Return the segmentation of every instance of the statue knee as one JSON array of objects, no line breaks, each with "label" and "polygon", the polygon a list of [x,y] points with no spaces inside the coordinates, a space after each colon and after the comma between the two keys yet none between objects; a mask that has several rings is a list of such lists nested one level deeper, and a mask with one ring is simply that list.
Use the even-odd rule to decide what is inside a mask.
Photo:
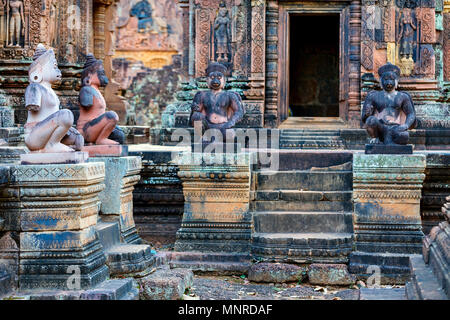
[{"label": "statue knee", "polygon": [[116,112],[112,111],[109,111],[105,113],[105,116],[108,121],[109,122],[114,123],[115,126],[119,121],[119,117]]},{"label": "statue knee", "polygon": [[409,139],[409,133],[406,131],[402,131],[404,132],[394,132],[392,141],[397,144],[405,145],[408,143]]},{"label": "statue knee", "polygon": [[370,116],[366,121],[366,125],[369,127],[378,127],[379,121],[375,116]]},{"label": "statue knee", "polygon": [[63,109],[59,111],[58,112],[58,125],[61,126],[68,128],[68,129],[73,125],[74,119],[73,113],[69,110],[67,109]]}]

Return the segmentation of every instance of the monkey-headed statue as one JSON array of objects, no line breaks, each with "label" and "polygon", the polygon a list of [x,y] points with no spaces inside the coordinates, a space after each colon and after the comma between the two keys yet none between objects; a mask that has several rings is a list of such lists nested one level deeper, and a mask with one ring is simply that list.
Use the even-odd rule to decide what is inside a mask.
[{"label": "monkey-headed statue", "polygon": [[74,121],[74,117],[71,111],[66,109],[60,110],[60,102],[58,97],[52,88],[52,84],[58,83],[62,77],[61,71],[58,68],[57,61],[53,49],[46,49],[41,43],[36,48],[32,63],[29,69],[29,78],[30,84],[27,88],[25,94],[25,101],[28,112],[27,121],[25,125],[25,144],[32,153],[66,153],[81,149],[84,144],[84,140],[80,133],[72,127]]}]

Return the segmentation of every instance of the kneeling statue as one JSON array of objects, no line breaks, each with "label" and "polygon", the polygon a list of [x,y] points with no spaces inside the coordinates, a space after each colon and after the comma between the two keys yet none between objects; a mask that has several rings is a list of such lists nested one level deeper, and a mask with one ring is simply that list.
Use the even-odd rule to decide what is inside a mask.
[{"label": "kneeling statue", "polygon": [[373,91],[368,94],[364,103],[362,114],[362,121],[369,134],[372,139],[371,143],[381,143],[387,145],[407,145],[409,138],[408,130],[416,127],[416,115],[414,105],[411,97],[408,93],[396,91],[400,74],[400,69],[391,63],[387,63],[378,70],[383,91]]},{"label": "kneeling statue", "polygon": [[[196,121],[201,121],[202,125],[202,134],[209,129],[219,129],[225,141],[226,137],[226,132],[235,126],[237,122],[243,118],[244,113],[242,99],[238,93],[231,91],[224,91],[226,80],[225,75],[227,70],[225,66],[216,62],[212,62],[206,70],[208,86],[210,90],[206,91],[201,91],[196,94],[192,103],[190,121],[192,127]],[[230,135],[234,137],[234,132]]]},{"label": "kneeling statue", "polygon": [[27,88],[25,94],[25,104],[28,111],[27,121],[25,125],[25,144],[31,152],[51,153],[70,152],[81,149],[84,144],[84,140],[80,133],[72,127],[74,121],[74,117],[71,111],[66,109],[60,110],[60,102],[58,97],[52,88],[52,84],[57,83],[61,80],[62,76],[61,72],[58,68],[57,61],[53,49],[47,50],[41,43],[36,48],[32,63],[29,70],[29,78],[30,84]]},{"label": "kneeling statue", "polygon": [[106,101],[98,88],[108,85],[109,81],[105,73],[102,61],[95,58],[92,54],[88,54],[86,62],[81,76],[82,80],[82,87],[79,94],[80,112],[80,116],[77,122],[77,128],[81,133],[88,144],[105,145],[116,145],[124,143],[125,137],[123,132],[117,125],[119,118],[117,114],[113,111],[106,111]]}]

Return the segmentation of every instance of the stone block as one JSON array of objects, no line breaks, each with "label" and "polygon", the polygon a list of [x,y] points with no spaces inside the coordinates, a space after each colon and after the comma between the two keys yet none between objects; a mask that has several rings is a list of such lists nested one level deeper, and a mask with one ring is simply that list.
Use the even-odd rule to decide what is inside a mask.
[{"label": "stone block", "polygon": [[304,280],[306,277],[306,272],[307,268],[291,264],[277,263],[259,263],[254,265],[249,269],[248,276],[248,280],[255,282],[276,283],[295,282]]},{"label": "stone block", "polygon": [[52,164],[77,164],[86,162],[88,158],[88,152],[67,152],[65,153],[29,153],[20,155],[20,160],[22,165],[29,165]]},{"label": "stone block", "polygon": [[346,265],[342,264],[312,264],[309,266],[308,275],[309,283],[317,285],[353,285],[356,281],[356,277],[350,274],[348,270]]},{"label": "stone block", "polygon": [[193,274],[191,270],[187,269],[158,269],[153,273],[143,278],[137,280],[140,287],[140,300],[180,300],[184,294],[185,290],[191,286],[193,282]]},{"label": "stone block", "polygon": [[119,221],[121,235],[126,243],[140,243],[141,241],[136,229],[133,214],[133,193],[134,185],[138,182],[140,178],[139,174],[142,167],[141,159],[138,157],[95,157],[88,160],[90,162],[103,162],[105,165],[105,190],[98,195],[101,202],[100,214],[113,217]]}]

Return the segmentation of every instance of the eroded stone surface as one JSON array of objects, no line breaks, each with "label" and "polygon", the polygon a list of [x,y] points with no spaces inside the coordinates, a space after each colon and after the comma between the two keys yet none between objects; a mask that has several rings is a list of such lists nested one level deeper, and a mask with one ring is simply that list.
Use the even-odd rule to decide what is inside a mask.
[{"label": "eroded stone surface", "polygon": [[255,282],[278,283],[290,282],[301,281],[306,277],[306,267],[301,267],[296,265],[279,263],[259,263],[253,265],[249,270],[248,275],[248,279]]},{"label": "eroded stone surface", "polygon": [[312,264],[309,266],[308,275],[309,283],[313,284],[322,285],[350,285],[356,283],[356,277],[349,274],[348,270],[346,265],[340,264]]},{"label": "eroded stone surface", "polygon": [[140,300],[177,300],[181,299],[186,289],[192,286],[193,280],[193,274],[191,270],[187,269],[174,269],[160,268],[153,273],[143,278],[137,279],[140,286]]}]

